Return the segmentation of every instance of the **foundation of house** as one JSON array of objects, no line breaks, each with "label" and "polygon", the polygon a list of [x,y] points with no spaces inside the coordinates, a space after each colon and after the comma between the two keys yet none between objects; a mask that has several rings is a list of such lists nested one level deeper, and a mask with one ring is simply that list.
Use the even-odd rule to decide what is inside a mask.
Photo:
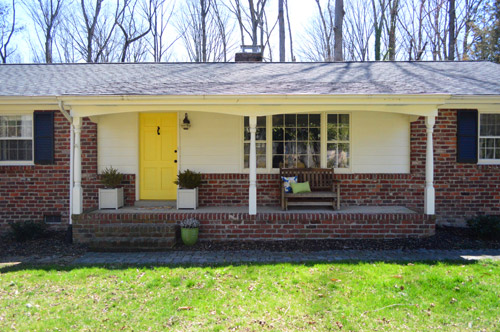
[{"label": "foundation of house", "polygon": [[248,210],[243,207],[206,207],[195,210],[178,210],[169,206],[135,206],[120,209],[95,211],[73,216],[73,236],[75,242],[87,244],[94,250],[118,250],[122,251],[147,250],[164,250],[172,247],[178,239],[178,221],[188,218],[196,218],[201,222],[199,236],[200,241],[217,241],[240,240],[244,241],[259,240],[273,241],[278,240],[309,239],[382,239],[432,236],[435,232],[435,217],[416,212],[402,207],[383,206],[345,207],[338,211],[322,209],[294,209],[282,212],[278,207],[259,207],[257,215],[249,215]]}]

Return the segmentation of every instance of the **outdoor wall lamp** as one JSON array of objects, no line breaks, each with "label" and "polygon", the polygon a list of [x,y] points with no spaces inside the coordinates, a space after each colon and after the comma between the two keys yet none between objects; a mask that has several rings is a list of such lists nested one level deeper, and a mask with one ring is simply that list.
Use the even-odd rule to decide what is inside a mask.
[{"label": "outdoor wall lamp", "polygon": [[184,130],[188,130],[190,128],[191,124],[189,118],[188,120],[188,115],[189,114],[185,113],[185,117],[182,122],[181,126]]}]

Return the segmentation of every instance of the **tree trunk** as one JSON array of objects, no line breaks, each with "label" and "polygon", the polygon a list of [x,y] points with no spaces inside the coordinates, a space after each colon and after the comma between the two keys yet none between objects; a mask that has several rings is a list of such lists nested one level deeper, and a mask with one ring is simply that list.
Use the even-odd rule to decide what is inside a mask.
[{"label": "tree trunk", "polygon": [[391,61],[395,61],[396,53],[396,33],[397,21],[399,6],[399,0],[393,0],[392,7],[391,5],[389,6],[390,12],[389,30],[388,33],[389,41],[388,46],[389,60]]},{"label": "tree trunk", "polygon": [[284,62],[286,61],[285,54],[285,32],[284,11],[283,7],[284,3],[284,0],[279,0],[279,9],[278,13],[279,27],[279,44],[280,62]]},{"label": "tree trunk", "polygon": [[335,5],[335,15],[334,38],[334,61],[343,61],[343,29],[344,9],[344,5],[343,0],[336,0]]},{"label": "tree trunk", "polygon": [[448,55],[448,59],[449,61],[453,61],[455,57],[455,23],[456,19],[455,6],[455,0],[449,0],[449,42]]}]

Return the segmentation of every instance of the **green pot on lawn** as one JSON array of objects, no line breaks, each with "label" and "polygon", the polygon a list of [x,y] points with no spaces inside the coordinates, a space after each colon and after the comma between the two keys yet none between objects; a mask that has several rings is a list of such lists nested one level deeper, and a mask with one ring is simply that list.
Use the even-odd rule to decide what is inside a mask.
[{"label": "green pot on lawn", "polygon": [[193,245],[197,242],[198,238],[198,233],[199,229],[197,228],[181,228],[181,237],[184,244],[189,246]]}]

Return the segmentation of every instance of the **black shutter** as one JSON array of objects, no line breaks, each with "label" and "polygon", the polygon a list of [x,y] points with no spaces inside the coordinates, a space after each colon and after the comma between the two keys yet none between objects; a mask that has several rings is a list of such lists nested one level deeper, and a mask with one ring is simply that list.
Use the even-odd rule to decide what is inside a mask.
[{"label": "black shutter", "polygon": [[462,163],[477,163],[478,159],[478,114],[477,110],[459,110],[457,113],[457,162]]},{"label": "black shutter", "polygon": [[35,164],[54,164],[54,112],[38,112],[34,112],[34,158]]}]

